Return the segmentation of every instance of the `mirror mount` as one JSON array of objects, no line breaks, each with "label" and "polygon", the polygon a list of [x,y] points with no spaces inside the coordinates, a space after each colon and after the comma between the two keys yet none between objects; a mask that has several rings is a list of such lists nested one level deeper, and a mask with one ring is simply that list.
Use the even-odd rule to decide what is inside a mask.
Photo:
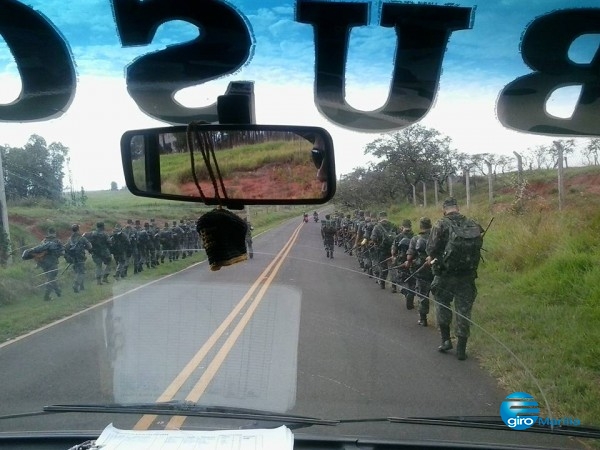
[{"label": "mirror mount", "polygon": [[255,106],[254,85],[254,81],[236,81],[230,82],[224,95],[218,96],[217,101],[217,107],[218,119],[220,124],[256,124],[255,113]]}]

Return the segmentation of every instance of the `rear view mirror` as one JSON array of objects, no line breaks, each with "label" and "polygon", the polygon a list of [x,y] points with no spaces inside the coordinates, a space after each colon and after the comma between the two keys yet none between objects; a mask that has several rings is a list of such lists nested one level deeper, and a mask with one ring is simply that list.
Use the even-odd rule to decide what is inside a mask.
[{"label": "rear view mirror", "polygon": [[261,125],[215,125],[193,124],[189,126],[179,126],[129,131],[122,136],[121,143],[122,159],[127,187],[135,195],[234,207],[256,204],[317,204],[324,203],[331,199],[335,191],[335,178],[333,144],[330,136],[326,130],[316,127]]}]

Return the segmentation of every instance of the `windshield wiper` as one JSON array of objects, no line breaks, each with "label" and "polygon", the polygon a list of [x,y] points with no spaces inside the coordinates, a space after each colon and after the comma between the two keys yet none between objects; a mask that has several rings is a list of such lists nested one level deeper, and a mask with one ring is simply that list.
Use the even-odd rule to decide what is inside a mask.
[{"label": "windshield wiper", "polygon": [[293,428],[299,428],[315,425],[334,426],[338,424],[339,420],[330,420],[311,417],[251,409],[225,406],[209,406],[183,401],[172,401],[170,402],[120,404],[122,403],[94,404],[80,404],[50,405],[43,408],[43,413],[70,413],[74,412],[83,413],[141,414],[163,415],[174,416],[185,416],[250,420],[273,422]]},{"label": "windshield wiper", "polygon": [[[339,420],[340,424],[367,422],[380,422],[401,423],[422,425],[450,426],[500,430],[505,431],[513,431],[503,421],[499,416],[444,416],[440,417],[394,417],[363,419],[343,419]],[[546,426],[535,424],[526,431],[539,433],[600,439],[600,428],[585,426],[574,426],[564,425]]]}]

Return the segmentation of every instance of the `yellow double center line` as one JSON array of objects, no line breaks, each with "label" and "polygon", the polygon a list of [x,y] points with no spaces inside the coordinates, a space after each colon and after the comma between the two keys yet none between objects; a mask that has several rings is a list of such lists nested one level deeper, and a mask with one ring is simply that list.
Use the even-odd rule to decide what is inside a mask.
[{"label": "yellow double center line", "polygon": [[[157,402],[166,402],[172,400],[176,394],[202,362],[208,353],[231,325],[240,312],[254,295],[255,291],[260,288],[250,305],[204,372],[186,397],[186,401],[197,402],[203,394],[253,315],[296,240],[302,225],[299,225],[294,231],[291,237],[267,267],[259,276],[240,301],[210,337],[203,345],[162,394],[158,397]],[[148,429],[157,418],[157,415],[144,415],[137,423],[133,429],[140,430]],[[174,416],[165,428],[180,428],[185,420],[184,416]]]}]

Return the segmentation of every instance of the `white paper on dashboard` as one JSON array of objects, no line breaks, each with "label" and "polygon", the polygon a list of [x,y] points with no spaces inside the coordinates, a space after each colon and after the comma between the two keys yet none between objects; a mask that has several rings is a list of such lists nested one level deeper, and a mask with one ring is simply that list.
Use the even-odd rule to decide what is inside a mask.
[{"label": "white paper on dashboard", "polygon": [[104,430],[95,442],[95,447],[104,450],[185,450],[189,449],[198,450],[293,450],[293,435],[290,429],[284,426],[273,429],[200,431],[190,430],[147,430],[141,431],[116,429],[111,423]]}]

